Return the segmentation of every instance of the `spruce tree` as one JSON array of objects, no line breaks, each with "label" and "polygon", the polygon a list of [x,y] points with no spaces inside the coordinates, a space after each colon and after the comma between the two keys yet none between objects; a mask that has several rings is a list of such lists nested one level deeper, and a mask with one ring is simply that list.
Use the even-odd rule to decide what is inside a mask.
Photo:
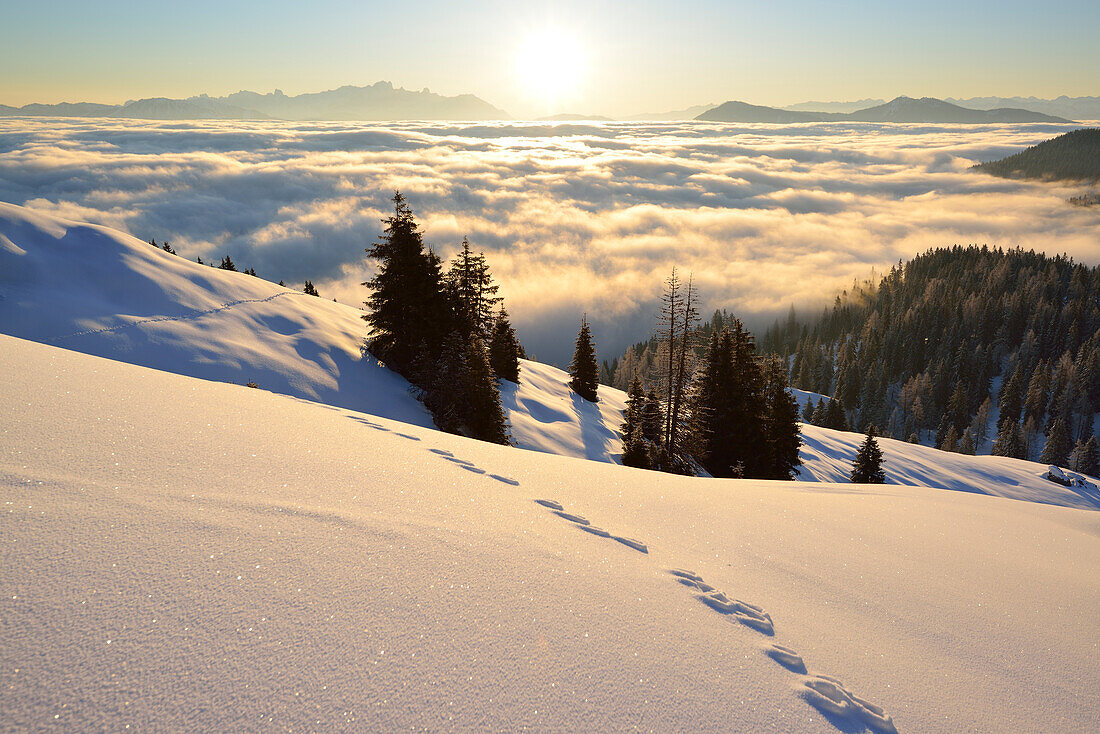
[{"label": "spruce tree", "polygon": [[1073,447],[1065,421],[1058,418],[1047,434],[1046,443],[1040,457],[1040,461],[1047,464],[1059,466],[1067,466],[1069,455]]},{"label": "spruce tree", "polygon": [[814,408],[815,408],[812,396],[808,396],[802,411],[801,416],[802,422],[807,423],[813,423]]},{"label": "spruce tree", "polygon": [[462,387],[465,394],[465,405],[466,413],[464,420],[468,436],[485,441],[507,445],[510,443],[507,422],[501,402],[499,390],[489,360],[489,355],[479,335],[475,334],[466,342],[466,375]]},{"label": "spruce tree", "polygon": [[655,391],[651,388],[646,395],[642,415],[641,429],[643,438],[654,447],[661,445],[663,440],[662,431],[664,420],[661,410],[661,404]]},{"label": "spruce tree", "polygon": [[627,399],[623,413],[624,419],[621,429],[622,435],[625,439],[641,429],[645,399],[644,387],[636,372],[631,381],[627,394]]},{"label": "spruce tree", "polygon": [[885,484],[885,475],[883,469],[883,454],[875,438],[875,430],[872,426],[866,434],[866,438],[858,450],[850,476],[851,483],[878,484]]},{"label": "spruce tree", "polygon": [[1022,432],[1019,424],[1013,421],[1007,421],[1002,424],[991,450],[992,455],[1023,459],[1026,455]]},{"label": "spruce tree", "polygon": [[[452,309],[444,294],[440,260],[430,250],[426,251],[414,216],[400,192],[394,192],[394,214],[384,220],[384,231],[378,242],[366,251],[379,262],[377,275],[365,283],[372,291],[365,304],[368,312],[364,317],[371,329],[369,346],[372,353],[400,373],[410,377],[414,362],[426,368],[440,353],[444,340],[454,327]],[[426,380],[431,377],[422,375],[415,378]]]},{"label": "spruce tree", "polygon": [[222,258],[222,260],[218,267],[221,269],[235,272],[238,270],[228,254]]},{"label": "spruce tree", "polygon": [[640,426],[631,433],[624,435],[622,460],[623,466],[647,469],[654,468],[651,456],[651,445],[644,439]]},{"label": "spruce tree", "polygon": [[493,327],[489,348],[490,360],[494,373],[500,378],[514,383],[518,383],[520,367],[519,361],[520,347],[516,334],[510,323],[506,310],[502,307]]},{"label": "spruce tree", "polygon": [[767,418],[768,452],[771,465],[767,475],[768,478],[786,480],[793,479],[798,472],[797,468],[801,463],[799,456],[799,448],[802,442],[798,421],[798,409],[797,404],[789,390],[785,365],[779,359],[772,359],[769,364],[764,396],[765,404],[764,408]]},{"label": "spruce tree", "polygon": [[319,297],[319,293],[311,281],[307,279],[304,283],[303,291],[305,294]]},{"label": "spruce tree", "polygon": [[827,417],[827,407],[829,400],[823,396],[822,398],[815,407],[811,418],[809,422],[816,426],[826,427]]},{"label": "spruce tree", "polygon": [[597,388],[598,390],[599,368],[591,334],[585,315],[582,320],[581,328],[576,339],[574,356],[569,368],[570,380],[570,388],[584,399],[594,403],[598,401]]},{"label": "spruce tree", "polygon": [[951,452],[957,452],[958,450],[959,438],[958,433],[954,425],[952,424],[948,426],[947,431],[938,447],[941,450]]},{"label": "spruce tree", "polygon": [[843,407],[840,400],[833,398],[828,401],[824,411],[824,420],[818,425],[835,430],[845,431],[849,430],[847,421]]},{"label": "spruce tree", "polygon": [[1096,477],[1100,477],[1100,450],[1098,450],[1097,441],[1095,435],[1089,435],[1088,439],[1079,441],[1074,453],[1074,470],[1080,473]]},{"label": "spruce tree", "polygon": [[715,477],[731,477],[735,466],[744,459],[744,439],[738,419],[735,392],[736,388],[733,358],[733,336],[728,328],[723,328],[720,333],[714,330],[704,359],[702,371],[699,378],[693,412],[698,416],[702,445],[701,450],[695,458]]}]

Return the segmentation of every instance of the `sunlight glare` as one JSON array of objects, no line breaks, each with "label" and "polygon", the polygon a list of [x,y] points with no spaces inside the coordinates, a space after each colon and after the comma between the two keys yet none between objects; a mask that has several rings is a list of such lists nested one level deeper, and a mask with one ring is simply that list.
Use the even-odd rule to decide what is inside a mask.
[{"label": "sunlight glare", "polygon": [[527,38],[518,48],[516,70],[520,83],[530,95],[551,102],[558,102],[578,86],[584,68],[584,57],[581,47],[576,38],[562,31],[548,30]]}]

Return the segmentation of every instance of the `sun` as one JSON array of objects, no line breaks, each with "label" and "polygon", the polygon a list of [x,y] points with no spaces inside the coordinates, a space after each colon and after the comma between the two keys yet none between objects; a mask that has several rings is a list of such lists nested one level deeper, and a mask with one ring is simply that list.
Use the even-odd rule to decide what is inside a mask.
[{"label": "sun", "polygon": [[577,89],[584,71],[584,55],[581,46],[575,37],[563,31],[545,30],[528,37],[520,44],[516,57],[516,73],[520,84],[529,96],[551,104],[559,102]]}]

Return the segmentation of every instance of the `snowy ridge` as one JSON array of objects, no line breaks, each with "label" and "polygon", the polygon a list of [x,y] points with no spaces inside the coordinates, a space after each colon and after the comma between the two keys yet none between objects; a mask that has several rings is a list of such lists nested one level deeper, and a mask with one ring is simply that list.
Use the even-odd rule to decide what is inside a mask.
[{"label": "snowy ridge", "polygon": [[7,726],[22,731],[54,725],[73,731],[132,728],[220,730],[441,730],[839,732],[1088,731],[1099,715],[1094,611],[1100,603],[1100,514],[917,487],[860,488],[822,483],[699,480],[487,444],[363,413],[113,361],[0,335],[0,368],[7,377],[0,395],[0,478],[5,572],[0,577],[0,702]]}]

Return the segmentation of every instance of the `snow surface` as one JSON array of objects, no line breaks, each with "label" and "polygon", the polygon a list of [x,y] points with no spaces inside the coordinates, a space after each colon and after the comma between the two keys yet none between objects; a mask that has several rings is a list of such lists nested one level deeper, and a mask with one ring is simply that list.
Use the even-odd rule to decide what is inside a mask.
[{"label": "snow surface", "polygon": [[1092,731],[1100,715],[1097,613],[1100,604],[1100,513],[917,487],[686,478],[481,443],[380,417],[231,384],[195,379],[0,335],[0,493],[0,703],[5,729],[122,730],[446,730],[820,732]]}]

